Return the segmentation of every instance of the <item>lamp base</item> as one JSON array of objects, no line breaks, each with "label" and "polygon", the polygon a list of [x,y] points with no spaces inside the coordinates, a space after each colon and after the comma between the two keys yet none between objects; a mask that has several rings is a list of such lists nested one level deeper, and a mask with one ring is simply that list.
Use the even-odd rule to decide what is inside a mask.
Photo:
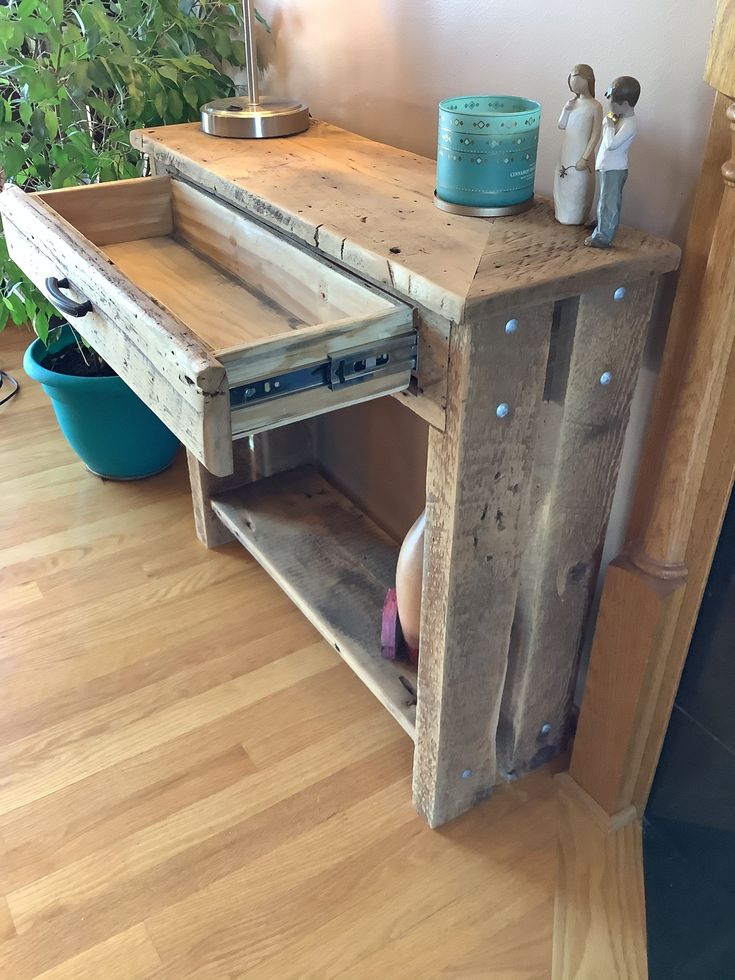
[{"label": "lamp base", "polygon": [[221,99],[203,105],[201,109],[201,120],[202,130],[209,135],[228,138],[241,138],[245,139],[282,137],[302,132],[309,128],[309,108],[302,103],[263,97],[256,105],[252,104],[247,96],[228,99]]}]

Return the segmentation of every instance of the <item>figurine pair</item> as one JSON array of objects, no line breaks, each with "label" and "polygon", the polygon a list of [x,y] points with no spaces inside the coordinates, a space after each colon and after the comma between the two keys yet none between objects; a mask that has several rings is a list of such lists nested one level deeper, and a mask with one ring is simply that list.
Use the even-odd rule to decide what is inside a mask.
[{"label": "figurine pair", "polygon": [[635,107],[640,95],[640,85],[635,78],[624,76],[615,79],[606,95],[610,102],[610,110],[603,120],[603,108],[595,98],[595,77],[591,66],[580,64],[574,68],[568,79],[568,85],[573,94],[563,107],[558,126],[565,132],[560,161],[555,174],[554,197],[556,219],[563,224],[585,224],[594,198],[595,184],[592,157],[600,141],[594,168],[600,173],[600,190],[595,231],[585,241],[585,245],[598,248],[610,248],[619,224],[623,190],[628,174],[628,153],[636,135]]}]

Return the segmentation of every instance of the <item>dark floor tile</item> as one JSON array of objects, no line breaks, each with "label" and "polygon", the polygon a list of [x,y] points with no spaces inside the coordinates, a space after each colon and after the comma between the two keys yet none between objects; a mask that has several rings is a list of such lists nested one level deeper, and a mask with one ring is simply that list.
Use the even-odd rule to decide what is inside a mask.
[{"label": "dark floor tile", "polygon": [[[645,820],[644,825],[644,863],[648,940],[649,980],[735,980],[735,893],[732,888],[723,888],[719,877],[711,874],[706,863],[690,859],[687,848],[684,854],[655,821]],[[721,839],[707,846],[710,851],[723,846],[722,832],[708,831]],[[727,835],[733,839],[725,845],[735,853],[735,835]]]},{"label": "dark floor tile", "polygon": [[671,719],[646,813],[649,818],[671,821],[679,820],[689,824],[735,832],[735,754],[718,741],[679,708],[675,706]]},{"label": "dark floor tile", "polygon": [[735,753],[735,602],[735,495],[730,503],[725,519],[676,700],[679,705]]}]

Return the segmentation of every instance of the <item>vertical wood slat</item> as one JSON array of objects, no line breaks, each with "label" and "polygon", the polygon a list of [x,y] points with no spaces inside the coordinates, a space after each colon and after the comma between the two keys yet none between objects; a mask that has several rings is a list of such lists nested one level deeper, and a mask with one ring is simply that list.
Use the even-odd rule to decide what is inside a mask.
[{"label": "vertical wood slat", "polygon": [[[530,473],[547,361],[552,315],[551,304],[503,316],[484,316],[478,305],[461,325],[454,326],[450,343],[449,390],[446,431],[430,430],[427,478],[427,517],[413,792],[415,805],[431,826],[439,826],[490,794],[496,781],[496,735],[522,553],[527,538]],[[506,333],[505,326],[511,315],[519,321],[515,332]],[[499,418],[497,406],[508,405],[508,415]]]},{"label": "vertical wood slat", "polygon": [[504,772],[517,776],[543,763],[563,749],[569,734],[571,703],[583,630],[594,589],[620,463],[622,448],[656,289],[655,280],[625,284],[623,296],[616,301],[614,288],[603,287],[580,296],[575,325],[572,317],[561,317],[557,349],[571,348],[570,357],[554,369],[566,379],[566,386],[547,382],[547,393],[533,474],[534,496],[533,533],[523,557],[510,660],[499,730],[499,765]]},{"label": "vertical wood slat", "polygon": [[218,477],[210,473],[191,452],[187,452],[187,457],[196,532],[199,539],[207,548],[214,548],[236,539],[212,511],[211,498],[224,492],[272,475],[315,461],[316,430],[313,420],[307,420],[248,438],[233,441],[234,473],[226,477]]},{"label": "vertical wood slat", "polygon": [[[605,585],[571,767],[572,778],[611,814],[633,803],[641,810],[650,784],[651,744],[663,740],[661,725],[668,720],[661,708],[670,698],[672,676],[679,676],[686,651],[672,646],[686,587],[686,554],[716,418],[720,408],[735,335],[735,253],[731,247],[735,221],[735,146],[732,158],[722,168],[725,185],[695,319],[691,323],[692,341],[665,438],[660,472],[640,541],[610,567]],[[731,104],[726,113],[735,135],[735,104]]]}]

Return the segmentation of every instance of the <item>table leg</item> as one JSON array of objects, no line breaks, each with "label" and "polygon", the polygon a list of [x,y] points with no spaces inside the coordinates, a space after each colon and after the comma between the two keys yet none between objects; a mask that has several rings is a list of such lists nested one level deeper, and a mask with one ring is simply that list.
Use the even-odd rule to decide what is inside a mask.
[{"label": "table leg", "polygon": [[439,826],[490,794],[496,781],[496,732],[507,664],[521,558],[528,533],[528,499],[538,411],[542,401],[553,312],[550,304],[505,315],[484,315],[479,306],[465,322],[453,328],[450,344],[449,397],[445,432],[430,429],[427,480],[427,517],[413,792],[415,804],[431,826]]},{"label": "table leg", "polygon": [[207,548],[215,548],[234,539],[233,535],[226,529],[213,512],[210,504],[211,498],[223,492],[296,467],[315,461],[316,432],[313,420],[306,420],[233,442],[234,473],[226,477],[218,477],[210,473],[191,453],[187,452],[188,463],[196,532],[199,539]]}]

